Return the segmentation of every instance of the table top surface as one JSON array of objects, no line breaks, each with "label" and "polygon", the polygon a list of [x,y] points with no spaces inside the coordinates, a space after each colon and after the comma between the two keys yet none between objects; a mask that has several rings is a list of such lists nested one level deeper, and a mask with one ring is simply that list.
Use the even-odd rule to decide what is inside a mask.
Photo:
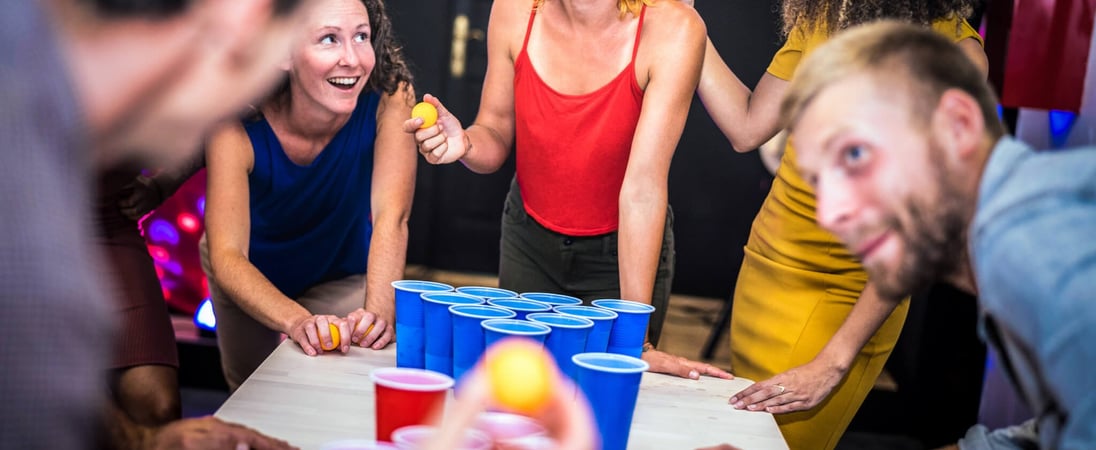
[{"label": "table top surface", "polygon": [[[285,340],[215,414],[218,418],[243,424],[307,450],[319,448],[323,443],[343,439],[371,439],[375,436],[374,403],[374,387],[369,375],[374,368],[395,366],[395,346],[378,351],[352,347],[349,354],[328,354],[309,358],[291,340]],[[728,443],[743,449],[788,449],[772,415],[767,413],[735,410],[726,402],[729,396],[753,383],[744,379],[727,380],[706,378],[697,381],[646,372],[642,380],[629,441],[629,449],[689,449]]]}]

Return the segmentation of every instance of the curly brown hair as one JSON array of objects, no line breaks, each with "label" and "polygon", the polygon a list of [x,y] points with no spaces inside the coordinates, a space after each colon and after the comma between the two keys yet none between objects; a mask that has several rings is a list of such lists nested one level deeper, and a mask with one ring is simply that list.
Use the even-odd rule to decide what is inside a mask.
[{"label": "curly brown hair", "polygon": [[[383,0],[361,0],[367,10],[371,31],[370,38],[375,55],[375,64],[363,90],[363,94],[372,91],[382,92],[389,95],[395,94],[400,88],[402,84],[413,86],[413,76],[405,59],[402,46],[398,42],[393,34],[391,21],[387,13]],[[283,103],[289,101],[290,81],[287,74],[282,82],[269,98],[269,101]]]},{"label": "curly brown hair", "polygon": [[782,0],[783,35],[787,36],[793,30],[800,30],[809,34],[819,27],[828,32],[838,31],[857,25],[883,19],[893,19],[908,23],[917,24],[926,26],[937,20],[957,16],[965,18],[970,14],[981,0]]}]

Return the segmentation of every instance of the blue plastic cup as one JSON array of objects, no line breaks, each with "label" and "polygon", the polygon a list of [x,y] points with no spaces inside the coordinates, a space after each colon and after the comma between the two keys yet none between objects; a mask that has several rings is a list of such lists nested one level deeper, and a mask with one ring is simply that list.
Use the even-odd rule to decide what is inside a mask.
[{"label": "blue plastic cup", "polygon": [[483,321],[481,325],[484,329],[485,333],[485,348],[489,348],[496,342],[505,338],[513,336],[525,338],[544,344],[548,335],[553,330],[545,324],[525,320],[509,319],[489,319]]},{"label": "blue plastic cup", "polygon": [[553,307],[556,312],[563,314],[581,317],[591,320],[594,324],[587,337],[584,352],[603,352],[607,351],[609,338],[615,321],[618,316],[616,312],[603,308],[589,306],[571,305]]},{"label": "blue plastic cup", "polygon": [[453,373],[453,378],[459,380],[464,373],[472,369],[485,350],[485,334],[481,322],[488,319],[511,318],[515,317],[515,313],[507,309],[488,305],[453,305],[448,308],[452,317]]},{"label": "blue plastic cup", "polygon": [[552,307],[550,305],[537,301],[513,297],[515,298],[488,299],[487,303],[491,305],[508,309],[516,313],[515,319],[521,320],[525,320],[526,316],[531,313],[542,312],[550,312]]},{"label": "blue plastic cup", "polygon": [[639,358],[641,355],[650,315],[656,309],[650,305],[632,301],[616,299],[602,299],[591,302],[595,307],[599,307],[614,311],[619,315],[613,325],[609,338],[606,351],[610,353],[616,353]]},{"label": "blue plastic cup", "polygon": [[626,450],[631,427],[633,415],[643,373],[650,367],[644,360],[624,355],[608,353],[579,353],[571,359],[578,369],[577,384],[589,401],[595,417],[602,440],[602,450]]},{"label": "blue plastic cup", "polygon": [[538,292],[520,293],[521,298],[538,301],[544,303],[554,306],[569,305],[581,305],[583,300],[572,296],[561,294]]},{"label": "blue plastic cup", "polygon": [[571,360],[572,356],[584,352],[587,336],[594,326],[594,322],[585,318],[558,313],[533,313],[526,316],[529,321],[548,325],[552,330],[545,340],[545,345],[556,361],[557,365],[563,373],[573,379],[577,378],[577,369]]},{"label": "blue plastic cup", "polygon": [[465,294],[483,298],[485,300],[496,298],[509,298],[518,297],[518,294],[513,291],[499,288],[478,286],[465,286],[456,288],[456,291]]},{"label": "blue plastic cup", "polygon": [[400,280],[391,283],[395,290],[396,321],[395,330],[397,335],[396,356],[397,367],[425,369],[425,336],[423,302],[421,298],[421,293],[453,291],[453,287],[446,284],[428,281]]},{"label": "blue plastic cup", "polygon": [[435,371],[453,377],[453,334],[452,317],[448,307],[454,305],[478,305],[484,303],[483,298],[452,292],[436,292],[421,294],[424,304],[424,328],[430,331],[425,334],[425,369]]}]

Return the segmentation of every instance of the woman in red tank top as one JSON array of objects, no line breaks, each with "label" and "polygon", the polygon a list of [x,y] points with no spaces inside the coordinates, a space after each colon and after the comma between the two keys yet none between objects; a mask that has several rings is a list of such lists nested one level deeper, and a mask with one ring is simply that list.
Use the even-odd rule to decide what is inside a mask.
[{"label": "woman in red tank top", "polygon": [[546,291],[570,294],[584,299],[621,298],[655,305],[643,356],[653,370],[697,379],[700,375],[731,376],[719,369],[654,350],[667,306],[673,269],[672,217],[668,209],[667,177],[670,163],[684,124],[704,55],[705,27],[696,12],[676,1],[634,0],[515,0],[494,2],[488,29],[488,65],[478,116],[467,130],[433,95],[424,97],[440,111],[436,125],[419,130],[421,119],[407,120],[404,130],[415,135],[420,151],[431,164],[444,164],[459,161],[477,174],[497,171],[516,145],[517,175],[504,211],[500,268],[500,286],[520,292]]}]

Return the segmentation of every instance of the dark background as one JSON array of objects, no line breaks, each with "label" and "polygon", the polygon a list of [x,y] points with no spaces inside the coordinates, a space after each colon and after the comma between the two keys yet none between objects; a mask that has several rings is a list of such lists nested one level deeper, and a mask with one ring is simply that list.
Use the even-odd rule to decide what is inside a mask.
[{"label": "dark background", "polygon": [[[773,179],[761,164],[758,153],[736,154],[696,98],[670,170],[669,193],[676,220],[677,266],[673,289],[677,293],[727,298],[733,289],[749,227]],[[420,158],[407,261],[437,269],[497,274],[501,210],[514,168],[512,157],[499,172],[489,175],[475,175],[459,164],[432,166]],[[491,2],[484,0],[459,0],[441,3],[436,0],[397,0],[388,5],[396,29],[414,66],[417,94],[436,94],[467,126],[474,119],[486,64],[485,33]],[[701,1],[697,8],[707,22],[709,35],[726,60],[747,85],[755,85],[779,45],[777,3],[766,1]],[[467,43],[467,71],[461,79],[451,76],[448,68],[454,18],[462,14],[468,17],[471,29]]]}]

